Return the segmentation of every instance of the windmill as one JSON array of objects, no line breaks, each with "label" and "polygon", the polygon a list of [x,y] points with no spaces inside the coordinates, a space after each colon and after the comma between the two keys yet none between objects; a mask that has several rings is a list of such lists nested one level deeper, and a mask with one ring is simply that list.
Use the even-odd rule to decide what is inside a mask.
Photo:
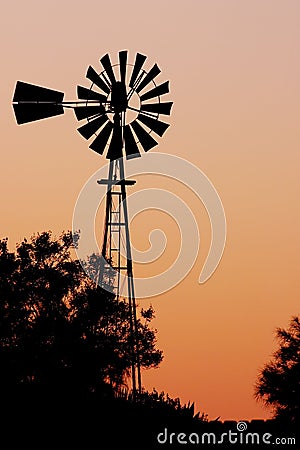
[{"label": "windmill", "polygon": [[172,102],[161,102],[161,97],[169,92],[169,81],[157,85],[155,80],[161,71],[155,63],[148,72],[143,68],[147,57],[137,52],[134,64],[127,63],[128,51],[119,51],[117,64],[112,65],[109,55],[105,54],[100,60],[103,70],[98,72],[90,65],[85,76],[91,83],[90,87],[77,86],[78,101],[64,101],[64,93],[43,87],[17,81],[13,99],[13,106],[17,123],[22,124],[63,114],[66,108],[72,108],[78,121],[87,121],[77,129],[86,140],[93,139],[88,148],[101,155],[107,150],[106,157],[110,161],[107,179],[98,180],[98,184],[107,185],[105,216],[101,261],[98,273],[98,284],[104,288],[113,292],[118,300],[121,293],[120,274],[125,272],[127,283],[127,298],[129,306],[132,390],[134,396],[141,391],[141,378],[136,305],[128,216],[126,187],[135,184],[134,180],[125,180],[124,158],[129,159],[141,156],[141,151],[147,152],[158,144],[152,133],[162,137],[169,125],[159,119],[160,115],[170,115]]}]

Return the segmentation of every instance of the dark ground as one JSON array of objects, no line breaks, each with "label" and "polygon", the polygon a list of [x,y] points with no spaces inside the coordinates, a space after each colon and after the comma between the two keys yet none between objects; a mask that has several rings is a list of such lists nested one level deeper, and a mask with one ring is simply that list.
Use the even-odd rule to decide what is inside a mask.
[{"label": "dark ground", "polygon": [[[257,421],[245,422],[247,427],[245,431],[237,432],[237,422],[229,422],[211,421],[205,422],[180,415],[173,411],[167,411],[160,406],[151,406],[140,404],[134,404],[128,400],[118,399],[99,399],[95,393],[75,400],[73,396],[54,393],[39,393],[32,394],[17,392],[10,394],[6,393],[1,394],[1,413],[0,450],[29,449],[51,449],[60,450],[79,449],[88,450],[143,449],[212,448],[277,448],[300,448],[292,443],[276,444],[275,438],[296,438],[296,427],[292,427],[288,424],[280,424],[273,421]],[[247,445],[234,443],[235,439],[246,441],[246,433],[257,433],[261,442],[258,446],[250,441]],[[213,435],[202,435],[206,433],[213,433],[216,437],[216,442],[213,446]],[[228,443],[228,435],[230,429],[232,443]],[[223,438],[223,443],[216,443],[221,440],[222,433],[227,433]],[[263,435],[270,444],[262,443]],[[199,437],[199,443],[196,443],[196,433]],[[177,440],[186,441],[190,443],[181,443]],[[160,442],[156,439],[160,432]]]}]

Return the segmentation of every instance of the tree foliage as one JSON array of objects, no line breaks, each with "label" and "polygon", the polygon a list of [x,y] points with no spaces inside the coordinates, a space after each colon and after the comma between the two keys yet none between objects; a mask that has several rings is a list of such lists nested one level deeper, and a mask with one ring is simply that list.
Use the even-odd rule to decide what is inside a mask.
[{"label": "tree foliage", "polygon": [[[78,260],[71,258],[74,242],[70,232],[65,232],[57,239],[53,238],[51,232],[43,232],[32,237],[29,241],[25,239],[17,247],[15,252],[9,251],[7,238],[0,242],[0,387],[5,390],[19,386],[44,388],[57,391],[75,390],[79,392],[88,392],[106,389],[109,385],[115,389],[126,382],[131,364],[129,308],[125,301],[117,301],[113,295],[95,285],[85,274]],[[156,331],[149,327],[154,313],[151,308],[142,312],[142,317],[137,321],[141,348],[140,355],[141,368],[157,367],[162,359],[162,352],[156,349]]]},{"label": "tree foliage", "polygon": [[300,399],[300,318],[295,316],[291,320],[288,329],[277,328],[276,335],[279,345],[279,349],[275,352],[271,361],[266,364],[259,374],[255,389],[255,394],[256,398],[262,400],[265,405],[273,408],[274,417],[292,423],[300,424],[300,415],[299,411]]}]

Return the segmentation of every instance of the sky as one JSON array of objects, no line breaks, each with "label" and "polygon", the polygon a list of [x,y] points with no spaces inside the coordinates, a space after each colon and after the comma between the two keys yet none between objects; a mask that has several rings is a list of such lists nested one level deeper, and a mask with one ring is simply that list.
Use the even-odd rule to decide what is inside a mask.
[{"label": "sky", "polygon": [[[275,327],[286,327],[292,315],[299,314],[299,223],[300,73],[299,47],[300,39],[300,2],[295,0],[154,0],[149,3],[133,0],[108,2],[49,0],[6,1],[0,18],[1,80],[1,175],[0,179],[1,205],[0,237],[9,237],[10,247],[37,232],[51,229],[56,235],[71,228],[74,206],[80,190],[93,173],[107,162],[90,150],[86,142],[76,131],[78,123],[70,110],[63,116],[17,127],[11,104],[16,81],[21,80],[65,92],[65,99],[75,100],[77,83],[89,87],[84,75],[89,64],[100,70],[99,58],[108,52],[116,63],[118,50],[128,49],[132,63],[137,51],[146,55],[148,69],[156,62],[162,70],[158,81],[170,80],[171,91],[169,97],[174,103],[169,128],[154,151],[181,157],[196,165],[213,183],[223,203],[227,221],[227,241],[223,257],[217,270],[205,284],[198,284],[198,277],[206,257],[211,237],[209,222],[203,206],[189,191],[170,182],[167,188],[181,195],[195,214],[201,231],[201,246],[194,268],[181,283],[163,295],[139,301],[141,307],[152,304],[156,312],[155,326],[158,330],[158,345],[166,357],[160,367],[143,373],[143,383],[148,390],[154,387],[184,401],[195,401],[197,410],[208,414],[209,418],[234,419],[268,418],[271,414],[253,399],[253,388],[258,372],[269,359],[276,346],[274,335]],[[150,229],[162,227],[168,239],[165,260],[157,261],[158,269],[174,257],[180,236],[171,218],[162,212],[146,212],[137,217],[132,226],[132,240],[136,247],[147,248]],[[141,179],[139,184],[152,186],[156,179]]]}]

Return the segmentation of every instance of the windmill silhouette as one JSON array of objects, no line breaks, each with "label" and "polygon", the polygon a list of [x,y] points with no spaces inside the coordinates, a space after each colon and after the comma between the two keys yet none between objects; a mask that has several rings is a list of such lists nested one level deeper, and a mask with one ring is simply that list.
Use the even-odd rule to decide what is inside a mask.
[{"label": "windmill silhouette", "polygon": [[162,102],[161,97],[169,92],[169,81],[157,85],[154,80],[161,72],[156,63],[148,72],[143,67],[147,57],[137,52],[134,64],[128,64],[128,50],[119,51],[117,64],[112,65],[109,55],[105,54],[100,60],[103,70],[98,73],[93,67],[89,66],[86,76],[91,83],[90,87],[77,86],[78,101],[64,101],[64,93],[17,80],[13,101],[13,106],[17,123],[22,124],[63,114],[66,108],[72,108],[78,121],[86,120],[86,123],[78,128],[79,133],[87,140],[94,137],[89,147],[102,156],[107,147],[106,158],[110,159],[108,177],[97,182],[107,186],[106,197],[106,206],[101,261],[98,271],[98,284],[114,293],[118,299],[124,288],[120,285],[121,273],[125,273],[127,282],[127,296],[129,307],[132,391],[134,396],[142,389],[140,364],[136,306],[128,216],[126,186],[134,185],[135,180],[125,180],[124,158],[129,159],[141,156],[141,150],[147,152],[158,144],[152,134],[162,136],[170,125],[158,119],[162,115],[170,115],[173,102]]}]

